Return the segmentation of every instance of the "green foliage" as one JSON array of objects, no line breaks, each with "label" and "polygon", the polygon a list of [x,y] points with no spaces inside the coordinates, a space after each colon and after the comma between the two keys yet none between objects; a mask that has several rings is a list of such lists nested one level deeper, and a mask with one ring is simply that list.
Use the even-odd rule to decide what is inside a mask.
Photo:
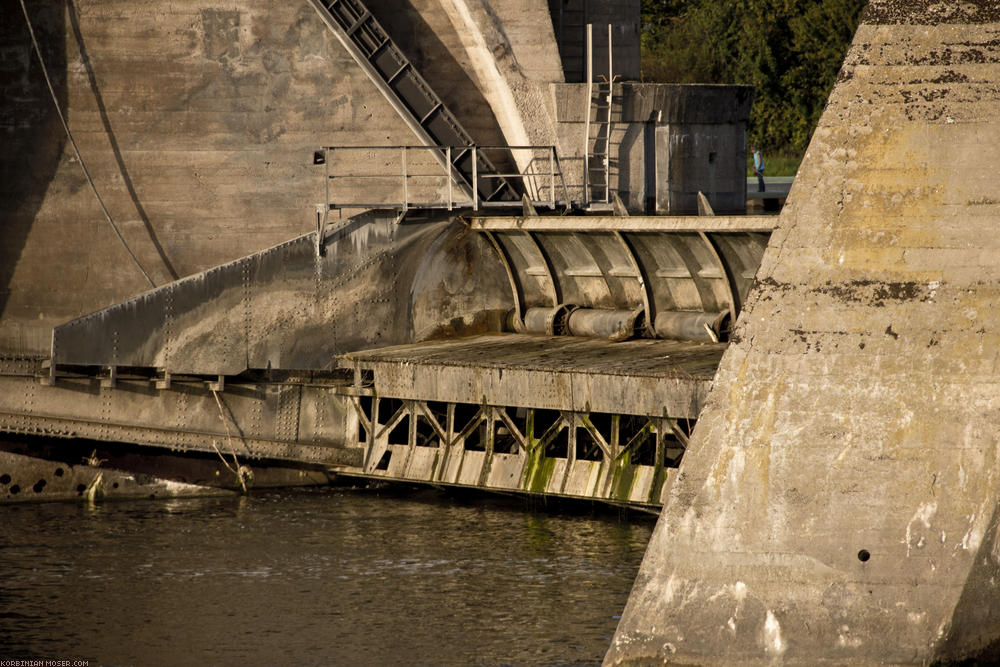
[{"label": "green foliage", "polygon": [[757,88],[749,128],[751,143],[758,143],[766,153],[802,154],[828,96],[866,0],[642,0],[642,79],[661,82],[749,84]]},{"label": "green foliage", "polygon": [[[765,155],[766,167],[766,172],[769,178],[776,177],[795,176],[800,165],[802,158],[801,154],[794,155],[774,154],[769,154]],[[746,173],[747,177],[754,177],[752,154],[748,152],[746,163]]]}]

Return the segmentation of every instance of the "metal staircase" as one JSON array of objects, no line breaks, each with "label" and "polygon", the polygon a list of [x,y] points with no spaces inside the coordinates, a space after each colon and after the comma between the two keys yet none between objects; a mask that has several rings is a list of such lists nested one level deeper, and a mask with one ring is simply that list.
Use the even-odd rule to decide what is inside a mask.
[{"label": "metal staircase", "polygon": [[[500,174],[499,170],[481,153],[473,157],[473,140],[435,92],[396,45],[361,0],[307,0],[352,56],[424,145],[464,147],[451,152],[450,162],[441,165],[452,170],[455,182],[471,196],[473,182],[478,181],[478,197],[484,201],[521,200],[521,184],[503,177],[474,179],[474,174]],[[442,161],[447,159],[442,152],[437,159]]]}]

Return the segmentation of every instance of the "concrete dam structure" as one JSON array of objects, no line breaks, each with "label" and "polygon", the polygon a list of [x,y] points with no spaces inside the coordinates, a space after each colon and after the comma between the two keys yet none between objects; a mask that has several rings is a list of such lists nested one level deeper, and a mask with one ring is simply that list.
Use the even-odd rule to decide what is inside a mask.
[{"label": "concrete dam structure", "polygon": [[[153,11],[129,2],[85,6],[42,3],[10,16],[9,136],[18,149],[6,158],[6,271],[0,428],[15,435],[6,455],[40,457],[0,487],[6,501],[88,495],[90,485],[54,484],[55,471],[85,455],[128,469],[136,451],[110,451],[101,443],[129,443],[165,463],[145,462],[144,475],[174,470],[180,482],[244,484],[231,470],[252,470],[257,485],[337,476],[408,481],[600,500],[658,511],[775,221],[743,216],[745,131],[753,90],[743,86],[679,86],[638,84],[638,3],[369,3],[346,0],[276,8],[264,2],[230,10],[194,4]],[[176,452],[209,454],[197,471],[177,475]],[[587,34],[586,23],[616,19]]]},{"label": "concrete dam structure", "polygon": [[999,211],[992,146],[997,145],[1000,9],[987,2],[874,1],[868,9],[781,216],[746,216],[746,128],[753,93],[750,87],[637,84],[639,0],[399,0],[141,4],[132,0],[88,4],[68,0],[3,7],[2,110],[0,296],[0,499],[6,501],[125,495],[182,495],[213,488],[351,479],[397,481],[591,500],[663,513],[606,660],[608,664],[926,664],[995,654],[997,638],[997,417],[989,222]]}]

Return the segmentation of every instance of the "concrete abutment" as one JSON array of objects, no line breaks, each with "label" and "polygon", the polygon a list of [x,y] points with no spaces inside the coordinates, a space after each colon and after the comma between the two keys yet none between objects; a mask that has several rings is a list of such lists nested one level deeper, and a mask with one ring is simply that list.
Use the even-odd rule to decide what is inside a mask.
[{"label": "concrete abutment", "polygon": [[948,4],[883,0],[870,3],[767,249],[754,287],[726,354],[647,553],[605,664],[927,664],[971,658],[995,660],[1000,632],[1000,564],[996,515],[1000,480],[996,297],[1000,187],[992,175],[1000,169],[999,12],[994,2]]}]

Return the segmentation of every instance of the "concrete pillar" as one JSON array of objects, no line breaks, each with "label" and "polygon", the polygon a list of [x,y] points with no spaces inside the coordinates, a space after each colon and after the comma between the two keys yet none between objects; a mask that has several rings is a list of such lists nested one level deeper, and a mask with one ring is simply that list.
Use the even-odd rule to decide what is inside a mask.
[{"label": "concrete pillar", "polygon": [[934,4],[915,0],[876,0],[870,3],[794,185],[695,430],[613,641],[605,664],[921,664],[975,657],[995,662],[1000,643],[1000,308],[1000,179],[1000,43],[1000,13],[993,2]]}]

